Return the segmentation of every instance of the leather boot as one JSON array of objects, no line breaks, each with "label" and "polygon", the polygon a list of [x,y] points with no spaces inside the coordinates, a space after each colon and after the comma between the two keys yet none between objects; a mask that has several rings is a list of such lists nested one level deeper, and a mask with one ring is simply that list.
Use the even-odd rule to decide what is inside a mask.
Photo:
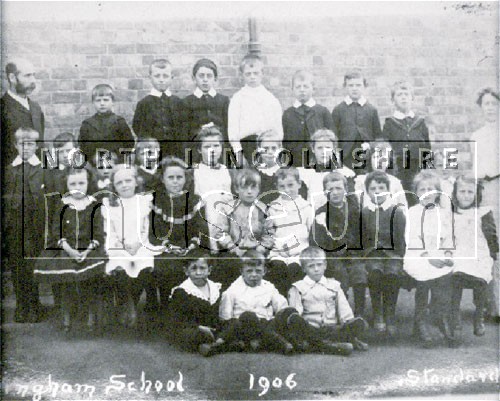
[{"label": "leather boot", "polygon": [[485,332],[484,317],[484,311],[482,306],[478,308],[476,308],[474,315],[474,330],[473,332],[475,336],[484,336]]},{"label": "leather boot", "polygon": [[337,355],[348,356],[352,353],[353,349],[353,345],[350,343],[337,343],[326,340],[324,340],[316,345],[320,352],[331,355]]}]

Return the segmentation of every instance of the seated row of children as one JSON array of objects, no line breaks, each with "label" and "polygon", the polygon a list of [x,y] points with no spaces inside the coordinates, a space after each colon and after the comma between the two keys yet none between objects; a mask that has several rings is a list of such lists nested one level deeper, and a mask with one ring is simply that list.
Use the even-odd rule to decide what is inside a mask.
[{"label": "seated row of children", "polygon": [[[470,253],[470,237],[475,226],[462,219],[481,200],[474,181],[460,179],[455,182],[453,217],[440,207],[433,193],[441,190],[439,177],[429,171],[422,171],[415,181],[415,191],[421,203],[407,212],[390,197],[391,182],[386,172],[372,171],[365,179],[366,196],[361,198],[349,193],[348,179],[339,171],[319,171],[326,203],[316,210],[300,194],[302,184],[300,171],[292,167],[278,170],[275,175],[275,187],[279,196],[266,203],[258,200],[262,180],[257,170],[241,169],[234,171],[234,183],[227,167],[206,163],[208,169],[191,169],[182,161],[173,157],[162,160],[160,182],[154,195],[141,192],[138,169],[127,165],[115,166],[109,179],[110,188],[92,193],[98,200],[87,195],[95,180],[88,169],[62,169],[67,191],[60,192],[52,213],[53,220],[48,228],[50,245],[34,272],[39,280],[63,285],[58,289],[66,331],[71,326],[71,305],[75,292],[74,282],[86,283],[78,288],[89,300],[89,328],[95,326],[95,309],[90,301],[115,294],[117,303],[124,305],[122,322],[134,326],[137,320],[136,304],[144,287],[148,293],[147,299],[155,309],[158,289],[162,306],[167,305],[171,290],[183,280],[183,260],[198,246],[219,255],[214,264],[213,275],[226,289],[240,273],[234,262],[250,250],[256,250],[266,256],[269,280],[285,295],[303,273],[296,262],[302,251],[310,245],[318,245],[329,253],[326,275],[339,279],[344,292],[353,287],[355,316],[364,317],[365,287],[369,288],[372,301],[374,329],[392,336],[396,333],[395,316],[398,293],[406,271],[417,283],[416,326],[425,344],[432,342],[425,336],[428,289],[443,297],[436,308],[442,318],[440,326],[451,344],[455,344],[460,325],[458,319],[450,323],[446,309],[453,305],[447,293],[453,296],[455,310],[460,301],[459,292],[463,280],[450,279],[460,273],[476,277],[481,284],[491,281],[491,266],[498,253],[491,214],[481,210],[483,239],[480,245],[483,251],[467,271],[456,261],[461,252]],[[44,237],[26,220],[18,221],[21,215],[37,217],[37,198],[50,179],[45,180],[35,155],[37,131],[20,129],[16,135],[16,145],[19,149],[19,161],[10,166],[9,174],[15,206],[9,215],[16,223],[16,233],[32,234],[34,242]],[[216,188],[224,179],[214,181],[214,198],[214,220],[209,220],[204,194],[197,195],[196,176],[200,173],[222,170],[228,179],[225,188]],[[442,226],[452,227],[462,221],[464,230],[441,230],[440,235],[456,244],[442,254],[442,246],[427,240],[436,224],[431,218],[424,227],[418,217],[442,210]],[[477,291],[477,309],[474,328],[476,335],[484,334],[482,310],[484,291]],[[478,275],[476,264],[489,268],[490,275]],[[416,255],[407,244],[421,241]],[[473,195],[463,199],[457,195],[466,188]],[[15,295],[25,296],[26,289],[20,286]],[[41,246],[30,245],[28,249],[33,255]],[[24,270],[13,269],[28,275],[31,265]],[[424,264],[431,273],[421,275]],[[418,261],[413,269],[411,255]],[[24,287],[30,281],[18,280]],[[231,185],[237,197],[232,199]],[[110,280],[102,280],[103,271]],[[56,169],[44,172],[47,177]],[[24,206],[18,200],[24,197]],[[200,181],[207,184],[206,176]],[[199,149],[203,159],[203,146]],[[440,275],[431,274],[437,269]]]}]

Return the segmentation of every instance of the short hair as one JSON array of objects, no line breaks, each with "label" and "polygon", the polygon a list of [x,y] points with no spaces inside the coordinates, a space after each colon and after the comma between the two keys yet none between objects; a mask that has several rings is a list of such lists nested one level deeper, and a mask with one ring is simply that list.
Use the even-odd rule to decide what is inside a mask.
[{"label": "short hair", "polygon": [[372,155],[377,154],[376,150],[379,149],[388,149],[392,150],[392,146],[389,142],[382,140],[378,140],[380,141],[372,142],[370,145],[370,149],[366,150],[367,170],[369,172],[374,171],[372,167],[371,161]]},{"label": "short hair", "polygon": [[262,142],[269,141],[277,142],[281,144],[282,144],[282,139],[274,129],[268,129],[270,130],[266,130],[259,133],[257,139],[257,146],[260,147]]},{"label": "short hair", "polygon": [[476,101],[477,105],[482,106],[482,102],[484,97],[486,94],[490,94],[492,96],[498,101],[500,101],[500,97],[498,91],[496,91],[492,88],[490,87],[486,87],[488,88],[484,88],[479,92],[478,97]]},{"label": "short hair", "polygon": [[196,139],[197,147],[200,148],[203,140],[209,137],[213,137],[217,136],[219,140],[219,141],[222,145],[224,141],[224,138],[221,132],[220,128],[214,125],[210,125],[212,126],[206,126],[201,128],[198,132],[195,139]]},{"label": "short hair", "polygon": [[391,99],[394,100],[394,97],[397,90],[407,90],[411,93],[412,99],[414,96],[414,89],[412,84],[408,81],[404,80],[400,80],[400,81],[395,82],[391,88]]},{"label": "short hair", "polygon": [[281,168],[275,173],[274,178],[275,183],[277,184],[279,180],[283,180],[288,178],[289,177],[290,177],[294,179],[299,183],[301,182],[299,172],[297,168],[295,167],[288,167],[286,168]]},{"label": "short hair", "polygon": [[156,59],[151,62],[149,68],[149,72],[150,76],[152,73],[152,69],[153,67],[161,69],[166,69],[164,68],[170,67],[171,69],[172,66],[169,60],[165,58],[160,58],[162,59]]},{"label": "short hair", "polygon": [[204,249],[197,247],[189,252],[185,259],[185,263],[184,268],[185,271],[194,263],[201,259],[203,259],[207,260],[208,265],[210,266],[211,258],[210,254]]},{"label": "short hair", "polygon": [[387,173],[379,170],[374,170],[376,171],[371,172],[366,176],[365,181],[365,187],[367,192],[370,185],[373,181],[380,183],[384,183],[387,187],[388,191],[390,190],[390,181],[389,177]]},{"label": "short hair", "polygon": [[159,143],[158,139],[151,137],[145,137],[141,138],[138,138],[136,144],[136,151],[139,149],[145,148],[147,144],[152,143],[154,143],[158,145],[158,147],[160,147],[160,143]]},{"label": "short hair", "polygon": [[482,200],[482,196],[483,186],[480,181],[475,178],[473,174],[469,173],[459,175],[456,179],[453,186],[452,199],[452,203],[456,209],[458,207],[457,196],[456,197],[459,183],[476,184],[476,193],[475,202],[472,203],[477,207],[481,205]]},{"label": "short hair", "polygon": [[301,266],[304,267],[304,263],[311,259],[326,259],[326,254],[324,250],[316,246],[310,246],[306,248],[300,253],[299,259]]},{"label": "short hair", "polygon": [[355,79],[361,79],[363,80],[363,84],[366,88],[367,84],[367,82],[362,73],[360,69],[356,68],[357,69],[353,69],[346,72],[344,76],[344,87],[345,87],[348,80]]},{"label": "short hair", "polygon": [[164,177],[167,168],[172,167],[179,167],[185,170],[185,177],[186,181],[185,182],[184,189],[186,192],[193,193],[194,189],[193,187],[194,183],[193,171],[188,164],[181,159],[177,157],[173,156],[166,156],[161,162],[160,166],[163,171],[161,176]]},{"label": "short hair", "polygon": [[412,184],[412,191],[416,194],[418,188],[421,183],[425,181],[430,181],[434,187],[438,192],[436,199],[437,204],[441,204],[440,203],[441,198],[440,193],[442,190],[441,179],[435,171],[431,170],[421,170],[414,178]]},{"label": "short hair", "polygon": [[252,66],[257,63],[258,63],[262,66],[263,66],[263,62],[260,56],[259,56],[255,54],[248,54],[246,55],[245,55],[240,63],[239,68],[240,72],[243,73],[245,65],[246,66]]},{"label": "short hair", "polygon": [[256,186],[260,188],[261,180],[259,173],[253,169],[246,168],[237,172],[236,177],[235,183],[237,187],[241,188],[245,188],[249,186]]},{"label": "short hair", "polygon": [[[262,263],[262,265],[265,266],[266,257],[260,252],[254,249],[248,249],[250,250],[245,251],[240,260],[241,267],[243,268],[245,264],[249,264],[248,263],[256,265],[261,263],[257,263],[257,261],[263,262]],[[251,263],[254,262],[256,263]]]},{"label": "short hair", "polygon": [[217,67],[215,63],[211,60],[206,58],[204,58],[197,61],[194,66],[192,72],[193,77],[194,77],[200,68],[204,67],[209,69],[213,71],[214,75],[214,76],[217,80],[218,74]]},{"label": "short hair", "polygon": [[292,89],[294,86],[296,81],[305,81],[309,80],[312,83],[313,87],[315,83],[314,79],[314,75],[309,71],[305,70],[299,70],[294,73],[294,74],[292,78]]},{"label": "short hair", "polygon": [[96,97],[101,96],[110,96],[113,101],[114,101],[114,95],[113,88],[108,84],[98,84],[93,88],[92,93],[92,101],[94,101]]},{"label": "short hair", "polygon": [[52,144],[54,148],[59,148],[63,147],[66,143],[73,142],[71,143],[76,144],[76,140],[73,134],[69,132],[65,132],[58,134],[53,140]]},{"label": "short hair", "polygon": [[337,144],[337,137],[333,131],[326,129],[319,129],[312,135],[310,140],[311,148],[314,148],[316,142],[328,141],[334,143],[332,144]]},{"label": "short hair", "polygon": [[64,180],[67,181],[68,177],[74,175],[84,172],[86,173],[88,181],[90,187],[90,182],[92,178],[92,171],[88,164],[86,164],[81,168],[77,168],[71,167],[64,170]]},{"label": "short hair", "polygon": [[14,138],[16,143],[20,140],[35,140],[39,139],[40,135],[39,132],[32,128],[28,127],[20,127],[15,131]]},{"label": "short hair", "polygon": [[346,191],[348,189],[348,185],[347,178],[341,173],[337,171],[332,171],[325,175],[323,179],[323,187],[326,191],[326,184],[329,182],[336,182],[341,181],[343,184]]}]

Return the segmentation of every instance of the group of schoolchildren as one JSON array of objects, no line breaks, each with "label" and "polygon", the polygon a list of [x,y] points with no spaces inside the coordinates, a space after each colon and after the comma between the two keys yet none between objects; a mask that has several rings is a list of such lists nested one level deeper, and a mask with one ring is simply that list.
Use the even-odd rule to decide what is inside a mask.
[{"label": "group of schoolchildren", "polygon": [[[416,288],[414,332],[427,348],[436,342],[429,329],[431,314],[450,346],[458,346],[461,337],[460,304],[463,288],[474,288],[474,335],[485,334],[484,317],[493,262],[498,256],[498,241],[492,212],[481,207],[481,191],[475,179],[463,174],[449,188],[445,188],[443,172],[435,161],[428,169],[421,169],[422,150],[431,150],[426,122],[412,111],[413,90],[409,82],[396,82],[391,93],[396,110],[381,129],[377,110],[363,97],[366,82],[358,69],[345,74],[346,97],[331,113],[313,99],[314,77],[306,71],[298,71],[291,80],[295,101],[283,114],[278,100],[261,84],[263,64],[258,56],[248,54],[239,66],[246,85],[230,99],[216,92],[217,66],[209,59],[198,60],[193,69],[194,93],[181,100],[171,93],[172,67],[167,60],[155,60],[149,68],[153,91],[138,103],[133,120],[133,135],[125,120],[112,112],[114,94],[110,85],[96,85],[91,95],[97,114],[83,122],[78,139],[65,132],[53,140],[59,156],[56,168],[42,169],[36,155],[38,132],[21,128],[15,134],[18,156],[7,171],[6,204],[11,246],[8,253],[16,295],[16,322],[36,322],[39,318],[38,282],[51,283],[55,302],[61,309],[63,330],[70,331],[77,306],[85,311],[90,332],[103,325],[103,305],[117,307],[119,321],[125,326],[136,327],[138,302],[145,291],[145,313],[166,315],[172,341],[206,356],[233,350],[272,350],[283,353],[314,352],[348,355],[354,350],[368,350],[362,334],[366,329],[366,287],[370,294],[373,330],[391,339],[397,335],[396,307],[400,288]],[[190,143],[199,162],[193,166],[183,160]],[[224,159],[230,148],[243,164],[234,168]],[[117,162],[126,148],[132,148],[131,164]],[[346,299],[352,287],[354,311]],[[88,157],[88,163],[74,167],[80,157]],[[470,249],[477,230],[476,254]],[[106,160],[98,159],[105,148]]]}]

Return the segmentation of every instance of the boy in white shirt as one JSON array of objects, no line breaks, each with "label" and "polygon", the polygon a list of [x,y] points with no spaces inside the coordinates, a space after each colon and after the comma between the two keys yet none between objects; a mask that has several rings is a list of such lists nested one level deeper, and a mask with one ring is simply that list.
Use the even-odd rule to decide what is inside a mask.
[{"label": "boy in white shirt", "polygon": [[222,295],[219,312],[219,316],[222,321],[223,330],[215,343],[211,344],[206,344],[199,351],[205,356],[209,356],[228,350],[228,345],[239,344],[241,350],[249,347],[253,352],[262,349],[271,349],[280,351],[285,354],[293,352],[293,346],[282,336],[275,331],[272,322],[277,312],[288,307],[287,301],[278,291],[273,284],[263,278],[266,272],[265,257],[257,251],[250,250],[245,252],[241,260],[241,275]]},{"label": "boy in white shirt", "polygon": [[281,140],[283,139],[282,116],[282,108],[280,103],[277,98],[262,85],[263,70],[263,61],[256,55],[249,54],[245,56],[240,64],[240,72],[242,73],[245,86],[235,93],[231,99],[229,104],[228,115],[228,137],[235,153],[242,151],[247,161],[251,161],[253,151],[255,150],[255,136],[258,132],[270,129],[275,130]]},{"label": "boy in white shirt", "polygon": [[301,253],[300,259],[302,267],[306,275],[304,279],[294,283],[288,293],[290,307],[295,308],[307,324],[303,324],[299,318],[294,319],[296,326],[295,334],[310,343],[312,350],[324,351],[325,343],[320,340],[341,341],[338,345],[340,354],[348,355],[353,348],[360,350],[368,350],[368,345],[356,338],[365,330],[366,322],[360,317],[355,318],[347,300],[342,290],[339,282],[331,278],[323,277],[327,266],[325,252],[319,248],[310,246]]}]

